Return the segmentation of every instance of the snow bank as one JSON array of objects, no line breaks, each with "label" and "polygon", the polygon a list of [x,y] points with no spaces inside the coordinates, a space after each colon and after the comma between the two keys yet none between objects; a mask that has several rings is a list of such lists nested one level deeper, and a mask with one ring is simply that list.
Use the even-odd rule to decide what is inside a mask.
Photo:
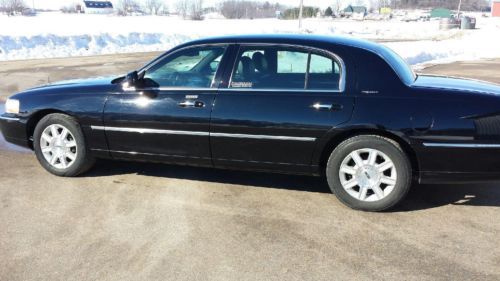
[{"label": "snow bank", "polygon": [[376,21],[361,21],[317,19],[304,20],[303,28],[299,30],[297,21],[291,21],[272,19],[240,20],[209,19],[202,21],[190,21],[172,17],[143,16],[133,17],[121,17],[105,15],[97,15],[49,13],[42,13],[35,17],[14,17],[0,16],[0,60],[77,56],[117,53],[137,52],[166,50],[182,42],[202,37],[229,34],[262,33],[308,33],[330,35],[341,35],[374,40],[389,40],[402,42],[385,43],[415,66],[423,63],[496,57],[500,57],[500,44],[498,34],[500,27],[500,20],[494,19],[478,18],[478,30],[462,31],[458,30],[446,31],[439,30],[437,21],[424,22]]},{"label": "snow bank", "polygon": [[462,36],[445,40],[425,40],[413,42],[402,42],[386,43],[386,45],[394,50],[407,60],[409,64],[413,65],[418,68],[428,64],[436,64],[457,61],[475,60],[489,58],[496,58],[500,57],[500,38],[498,35],[500,31],[500,19],[491,19],[478,18],[478,29],[465,31]]}]

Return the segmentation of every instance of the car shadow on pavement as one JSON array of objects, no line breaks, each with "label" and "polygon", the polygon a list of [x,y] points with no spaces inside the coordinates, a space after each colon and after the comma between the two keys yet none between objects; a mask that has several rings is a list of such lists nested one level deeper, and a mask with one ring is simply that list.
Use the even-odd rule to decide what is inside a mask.
[{"label": "car shadow on pavement", "polygon": [[99,160],[94,168],[81,176],[88,177],[94,177],[115,175],[135,173],[135,174],[155,177],[170,178],[219,183],[282,189],[323,193],[329,193],[331,192],[326,182],[320,177],[303,176],[297,175],[276,174],[259,172],[228,170],[209,168],[171,165],[158,163],[133,162],[105,160]]},{"label": "car shadow on pavement", "polygon": [[[301,176],[243,171],[224,170],[208,168],[181,166],[153,163],[100,160],[93,169],[82,176],[87,177],[97,177],[136,173],[134,174],[163,178],[171,178],[248,186],[321,193],[331,193],[324,177]],[[387,212],[408,212],[435,208],[447,205],[468,206],[481,206],[500,207],[500,182],[496,183],[489,183],[437,185],[424,185],[414,184],[405,200],[395,208]]]},{"label": "car shadow on pavement", "polygon": [[488,183],[448,184],[424,185],[414,184],[404,202],[389,212],[402,212],[422,210],[448,205],[465,206],[477,206],[500,207],[500,182],[495,183]]}]

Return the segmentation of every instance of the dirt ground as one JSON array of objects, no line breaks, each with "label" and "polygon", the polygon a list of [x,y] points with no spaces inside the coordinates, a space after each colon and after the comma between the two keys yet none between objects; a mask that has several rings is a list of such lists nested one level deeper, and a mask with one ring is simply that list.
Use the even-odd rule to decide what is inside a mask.
[{"label": "dirt ground", "polygon": [[[45,172],[30,152],[18,149],[0,140],[0,280],[318,280],[500,280],[500,183],[456,185],[416,185],[399,209],[384,213],[364,213],[347,209],[331,194],[322,178],[242,172],[141,163],[100,161],[92,171],[78,178],[60,178]],[[141,54],[8,62],[0,62],[0,97],[4,98],[13,92],[49,81],[126,72],[139,66],[157,54]],[[500,83],[500,60],[434,66],[423,72],[428,73],[464,76]]]}]

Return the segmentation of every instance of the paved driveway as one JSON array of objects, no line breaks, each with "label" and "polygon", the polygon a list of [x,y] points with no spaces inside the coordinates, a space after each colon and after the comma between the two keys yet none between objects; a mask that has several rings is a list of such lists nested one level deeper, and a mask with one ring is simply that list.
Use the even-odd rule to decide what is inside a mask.
[{"label": "paved driveway", "polygon": [[[95,169],[79,178],[61,178],[50,175],[39,166],[33,154],[7,145],[0,139],[0,280],[297,280],[500,280],[500,183],[468,185],[416,185],[402,206],[390,213],[366,213],[349,210],[337,201],[321,178],[241,172],[140,163],[101,161]],[[68,78],[112,71],[121,72],[155,54],[137,55],[125,63],[122,55],[83,59],[79,58],[28,62],[11,62],[0,65],[0,87],[18,90],[38,83],[46,75],[59,78]],[[481,74],[481,78],[498,81],[500,68],[497,62],[490,63],[451,65],[432,68],[425,72],[472,76]]]}]

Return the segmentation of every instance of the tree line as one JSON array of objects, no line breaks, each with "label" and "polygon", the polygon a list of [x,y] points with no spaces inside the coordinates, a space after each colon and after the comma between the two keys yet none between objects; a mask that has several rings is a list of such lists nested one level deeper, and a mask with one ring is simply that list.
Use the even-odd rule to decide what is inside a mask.
[{"label": "tree line", "polygon": [[27,6],[24,2],[23,0],[0,0],[0,12],[3,12],[9,15],[11,15],[15,13],[21,13],[25,8],[26,10]]},{"label": "tree line", "polygon": [[[282,18],[287,19],[296,19],[299,15],[299,7],[289,7],[276,3],[258,1],[252,0],[224,0],[220,2],[214,7],[204,9],[203,0],[175,0],[172,8],[174,12],[187,19],[198,20],[203,19],[203,14],[210,12],[217,12],[229,19],[242,19],[265,18],[274,17],[278,15]],[[394,9],[405,9],[428,8],[442,7],[457,10],[459,0],[368,0],[373,11],[381,7],[390,7]],[[137,12],[154,15],[165,14],[169,13],[169,7],[166,0],[127,0],[119,0],[114,7],[118,15],[127,15]],[[321,10],[316,7],[307,6],[303,7],[303,18],[319,16],[320,15],[329,16],[340,13],[342,9],[349,5],[365,5],[367,1],[359,0],[326,0],[332,4],[325,10]],[[9,14],[21,13],[27,6],[23,0],[0,0],[0,11]],[[474,11],[482,11],[489,8],[489,4],[488,0],[462,0],[461,10]],[[64,12],[77,12],[75,5],[71,4],[60,9]]]},{"label": "tree line", "polygon": [[[441,7],[450,9],[455,10],[458,8],[459,0],[400,0],[386,1],[384,2],[389,2],[388,6],[396,8],[404,9],[427,8],[432,8]],[[471,11],[479,11],[483,10],[489,6],[489,0],[462,0],[461,9]]]}]

